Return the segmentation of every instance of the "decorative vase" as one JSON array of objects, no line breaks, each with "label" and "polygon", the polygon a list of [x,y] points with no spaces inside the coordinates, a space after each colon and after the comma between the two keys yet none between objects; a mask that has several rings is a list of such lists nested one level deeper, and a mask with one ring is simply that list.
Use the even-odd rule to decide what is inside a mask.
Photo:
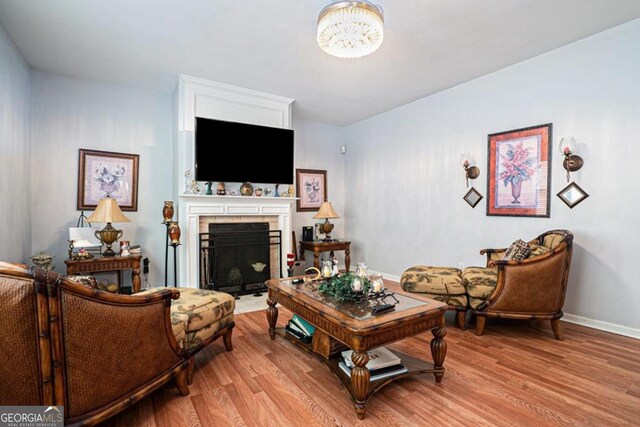
[{"label": "decorative vase", "polygon": [[257,197],[261,197],[263,193],[263,189],[262,188],[258,188],[255,190],[255,194]]},{"label": "decorative vase", "polygon": [[242,196],[250,196],[252,195],[254,190],[252,185],[248,182],[244,182],[240,188],[240,192]]},{"label": "decorative vase", "polygon": [[224,195],[228,194],[226,192],[225,183],[223,182],[219,182],[217,186],[217,189],[216,194],[219,195]]},{"label": "decorative vase", "polygon": [[522,203],[517,199],[519,198],[521,194],[521,190],[522,182],[521,180],[517,180],[515,184],[513,183],[515,182],[511,181],[511,192],[514,199],[511,203],[512,204],[518,204]]},{"label": "decorative vase", "polygon": [[163,223],[167,224],[165,223],[171,222],[172,219],[174,214],[174,208],[173,201],[164,201],[163,211],[162,212],[164,220]]},{"label": "decorative vase", "polygon": [[180,241],[181,231],[179,226],[177,222],[171,220],[169,228],[170,245],[175,246],[180,245]]}]

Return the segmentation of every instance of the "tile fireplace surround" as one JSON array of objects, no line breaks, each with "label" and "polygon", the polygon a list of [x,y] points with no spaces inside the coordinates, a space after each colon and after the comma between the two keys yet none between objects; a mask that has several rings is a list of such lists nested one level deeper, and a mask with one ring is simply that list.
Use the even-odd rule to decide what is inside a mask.
[{"label": "tile fireplace surround", "polygon": [[195,288],[199,287],[199,232],[207,231],[202,228],[213,222],[268,222],[271,229],[281,230],[282,234],[281,254],[280,259],[283,272],[286,271],[286,253],[290,251],[292,234],[292,206],[296,199],[284,197],[262,197],[186,195],[180,195],[179,200],[179,222],[182,232],[182,245],[179,249],[178,267],[179,279],[179,286]]}]

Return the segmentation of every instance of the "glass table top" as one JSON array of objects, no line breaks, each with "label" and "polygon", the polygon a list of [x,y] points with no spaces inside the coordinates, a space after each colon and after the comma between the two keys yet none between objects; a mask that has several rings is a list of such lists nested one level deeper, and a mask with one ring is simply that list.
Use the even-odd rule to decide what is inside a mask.
[{"label": "glass table top", "polygon": [[[388,297],[382,302],[378,300],[365,298],[359,302],[341,302],[330,296],[318,292],[317,289],[321,282],[317,281],[304,283],[294,283],[289,280],[284,280],[283,283],[304,294],[327,305],[332,308],[353,318],[362,320],[371,318],[378,315],[372,313],[372,308],[382,303],[394,303],[395,301],[392,297]],[[428,306],[429,302],[412,298],[395,292],[393,295],[398,301],[394,309],[388,312],[396,312],[410,309],[421,306]]]}]

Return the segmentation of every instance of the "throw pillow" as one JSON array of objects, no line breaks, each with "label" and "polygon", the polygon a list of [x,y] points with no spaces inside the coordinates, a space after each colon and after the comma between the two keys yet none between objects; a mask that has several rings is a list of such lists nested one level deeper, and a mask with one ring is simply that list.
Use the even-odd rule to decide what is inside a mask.
[{"label": "throw pillow", "polygon": [[525,259],[529,254],[531,250],[528,244],[519,238],[518,240],[512,243],[507,250],[504,255],[502,259],[505,260],[517,260],[519,261]]}]

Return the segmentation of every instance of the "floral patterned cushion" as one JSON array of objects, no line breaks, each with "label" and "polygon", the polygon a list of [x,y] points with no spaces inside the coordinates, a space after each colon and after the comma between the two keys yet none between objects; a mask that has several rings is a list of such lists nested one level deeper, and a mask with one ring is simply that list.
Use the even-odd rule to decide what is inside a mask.
[{"label": "floral patterned cushion", "polygon": [[186,350],[193,349],[212,336],[221,329],[230,323],[233,319],[233,313],[232,313],[198,330],[189,332],[186,335],[184,341],[184,346]]},{"label": "floral patterned cushion", "polygon": [[[190,288],[179,288],[181,298],[171,301],[171,319],[173,331],[177,341],[187,349],[192,348],[198,339],[203,340],[211,336],[221,328],[233,320],[233,314],[235,307],[235,300],[232,295],[222,292]],[[140,293],[142,294],[154,292],[165,288],[153,288]]]},{"label": "floral patterned cushion", "polygon": [[537,244],[533,244],[529,243],[530,251],[528,258],[532,258],[533,257],[538,256],[551,251],[549,248]]},{"label": "floral patterned cushion", "polygon": [[94,289],[98,289],[98,286],[97,281],[95,277],[91,275],[68,275],[70,276],[66,276],[66,278],[72,281],[77,283],[88,287]]},{"label": "floral patterned cushion", "polygon": [[564,238],[564,236],[560,234],[556,234],[552,233],[547,235],[546,235],[543,240],[543,245],[548,248],[552,250],[560,244]]},{"label": "floral patterned cushion", "polygon": [[497,268],[467,267],[462,274],[470,300],[470,304],[474,298],[483,300],[485,300],[492,294],[497,284],[497,278],[498,272]]},{"label": "floral patterned cushion", "polygon": [[465,290],[461,276],[461,270],[449,267],[415,266],[406,270],[403,274],[401,280],[401,285],[404,291],[421,293],[430,298],[447,303],[451,307],[467,307],[467,299]]}]

